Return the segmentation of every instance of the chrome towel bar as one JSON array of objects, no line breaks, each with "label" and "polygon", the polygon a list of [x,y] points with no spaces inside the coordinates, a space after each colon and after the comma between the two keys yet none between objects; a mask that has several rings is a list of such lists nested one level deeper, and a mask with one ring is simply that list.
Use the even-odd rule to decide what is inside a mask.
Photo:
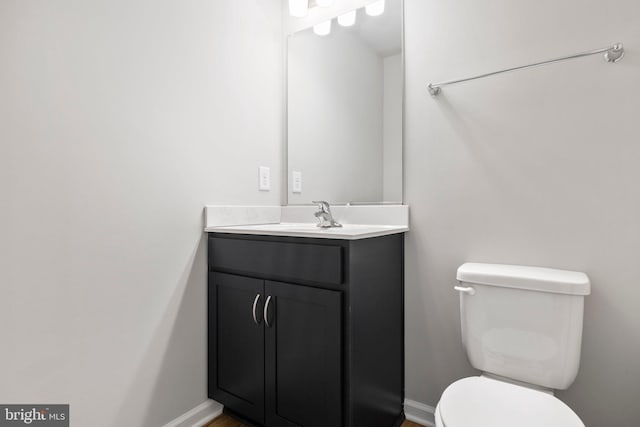
[{"label": "chrome towel bar", "polygon": [[428,85],[428,89],[431,95],[435,96],[439,95],[441,91],[441,87],[462,82],[483,78],[503,73],[544,65],[601,53],[604,53],[604,58],[606,62],[613,63],[618,62],[624,55],[624,48],[622,43],[616,43],[611,46],[603,48],[570,55],[548,60],[526,65],[504,69],[475,76],[471,77],[434,83]]}]

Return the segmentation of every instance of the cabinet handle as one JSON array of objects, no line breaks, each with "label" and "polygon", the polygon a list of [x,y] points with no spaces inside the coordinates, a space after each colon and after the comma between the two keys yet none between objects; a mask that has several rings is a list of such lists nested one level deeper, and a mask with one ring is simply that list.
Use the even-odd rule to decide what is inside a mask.
[{"label": "cabinet handle", "polygon": [[268,296],[265,303],[263,314],[264,319],[267,327],[271,327],[273,325],[269,324],[268,317],[268,310],[269,306],[272,296]]},{"label": "cabinet handle", "polygon": [[252,310],[253,319],[256,325],[259,325],[261,321],[257,316],[256,313],[256,308],[261,296],[260,294],[257,294],[254,300]]}]

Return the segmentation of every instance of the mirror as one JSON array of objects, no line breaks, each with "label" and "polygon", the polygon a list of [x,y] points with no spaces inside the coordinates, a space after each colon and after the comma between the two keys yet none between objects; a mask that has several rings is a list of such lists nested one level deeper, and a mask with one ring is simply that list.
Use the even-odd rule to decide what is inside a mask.
[{"label": "mirror", "polygon": [[342,27],[335,18],[331,20],[331,33],[321,37],[310,28],[292,34],[288,40],[287,93],[287,146],[288,204],[310,204],[312,200],[326,200],[333,204],[356,203],[402,203],[403,56],[402,51],[402,0],[386,0],[384,12],[377,16],[368,16],[364,7],[356,10],[355,25]]}]

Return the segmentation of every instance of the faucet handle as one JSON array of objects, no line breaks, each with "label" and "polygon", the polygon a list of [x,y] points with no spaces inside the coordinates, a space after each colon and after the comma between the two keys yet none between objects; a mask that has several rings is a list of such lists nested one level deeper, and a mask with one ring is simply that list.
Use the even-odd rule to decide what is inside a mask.
[{"label": "faucet handle", "polygon": [[321,210],[321,212],[329,213],[330,211],[330,206],[328,202],[321,200],[319,201],[312,201],[312,203],[317,204],[319,209]]}]

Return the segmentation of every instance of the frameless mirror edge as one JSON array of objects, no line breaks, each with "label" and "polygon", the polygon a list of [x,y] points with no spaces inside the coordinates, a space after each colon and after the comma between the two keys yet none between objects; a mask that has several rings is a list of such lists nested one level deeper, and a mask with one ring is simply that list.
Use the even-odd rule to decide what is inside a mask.
[{"label": "frameless mirror edge", "polygon": [[[282,110],[283,118],[282,130],[283,134],[282,142],[282,166],[281,199],[283,206],[310,206],[315,205],[310,201],[315,197],[310,195],[309,202],[297,203],[290,203],[291,177],[291,171],[289,167],[289,140],[288,93],[289,83],[288,79],[289,71],[289,50],[291,37],[300,32],[311,30],[311,27],[304,27],[291,32],[287,31],[283,32],[283,97],[283,106]],[[401,81],[401,139],[400,143],[401,153],[400,170],[401,168],[400,188],[401,199],[397,201],[351,201],[327,200],[331,205],[336,206],[394,205],[403,205],[406,199],[405,190],[405,159],[406,99],[406,78],[405,55],[405,0],[398,0],[400,9],[401,48],[400,53]]]}]

